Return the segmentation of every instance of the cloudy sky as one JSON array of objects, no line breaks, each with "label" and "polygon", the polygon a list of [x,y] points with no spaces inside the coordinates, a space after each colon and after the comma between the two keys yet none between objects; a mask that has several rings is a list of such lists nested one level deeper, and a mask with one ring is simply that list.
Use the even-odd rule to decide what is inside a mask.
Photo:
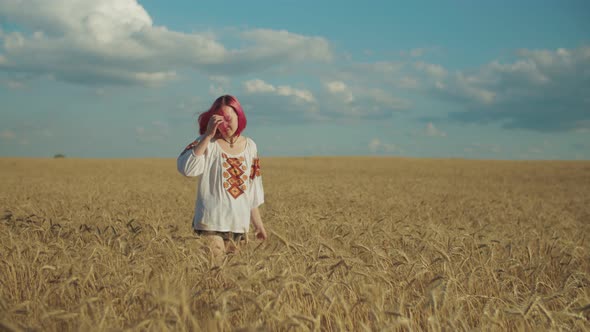
[{"label": "cloudy sky", "polygon": [[242,103],[249,120],[245,135],[255,138],[262,156],[339,155],[376,155],[502,159],[590,159],[590,3],[584,0],[558,1],[384,1],[344,2],[300,0],[295,1],[91,0],[0,0],[0,156],[50,157],[59,152],[72,157],[173,157],[197,136],[196,118],[221,94],[234,94]]}]

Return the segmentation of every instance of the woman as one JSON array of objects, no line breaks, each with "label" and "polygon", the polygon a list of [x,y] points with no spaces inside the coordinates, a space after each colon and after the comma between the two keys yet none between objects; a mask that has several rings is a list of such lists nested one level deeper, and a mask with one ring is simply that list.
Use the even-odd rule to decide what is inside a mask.
[{"label": "woman", "polygon": [[187,146],[177,159],[178,172],[186,176],[197,176],[202,175],[200,179],[193,221],[193,227],[196,233],[206,238],[211,252],[216,259],[226,253],[235,249],[235,244],[247,239],[247,233],[252,222],[257,239],[264,240],[268,237],[259,212],[259,207],[264,201],[264,194],[256,145],[253,140],[241,135],[246,126],[246,117],[238,100],[229,94],[216,99],[209,110],[199,116],[200,137]]}]

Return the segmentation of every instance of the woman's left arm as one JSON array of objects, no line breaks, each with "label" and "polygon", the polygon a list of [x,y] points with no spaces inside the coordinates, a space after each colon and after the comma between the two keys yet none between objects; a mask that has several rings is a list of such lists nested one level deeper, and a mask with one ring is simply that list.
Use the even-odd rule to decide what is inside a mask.
[{"label": "woman's left arm", "polygon": [[260,208],[256,207],[251,209],[251,216],[250,220],[254,227],[256,239],[263,240],[267,239],[267,234],[263,224],[259,209]]}]

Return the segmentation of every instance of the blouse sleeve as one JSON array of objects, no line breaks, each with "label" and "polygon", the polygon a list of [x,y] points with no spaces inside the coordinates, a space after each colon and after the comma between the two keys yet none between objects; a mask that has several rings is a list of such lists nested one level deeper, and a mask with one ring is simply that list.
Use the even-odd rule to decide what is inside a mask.
[{"label": "blouse sleeve", "polygon": [[200,142],[200,137],[187,146],[181,153],[177,159],[177,169],[182,175],[190,177],[198,176],[202,174],[204,170],[205,162],[205,154],[198,156],[194,155],[193,148]]},{"label": "blouse sleeve", "polygon": [[261,174],[260,161],[257,152],[255,151],[251,167],[250,178],[252,182],[250,186],[251,193],[250,198],[251,198],[250,205],[251,209],[258,207],[264,203],[264,191],[263,187]]}]

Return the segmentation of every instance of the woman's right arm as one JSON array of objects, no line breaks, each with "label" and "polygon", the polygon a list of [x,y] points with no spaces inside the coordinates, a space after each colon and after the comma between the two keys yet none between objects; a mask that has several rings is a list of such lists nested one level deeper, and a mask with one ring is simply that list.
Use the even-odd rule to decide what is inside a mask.
[{"label": "woman's right arm", "polygon": [[177,168],[179,172],[185,176],[198,176],[202,174],[204,170],[205,160],[205,155],[207,151],[207,146],[216,133],[218,126],[224,121],[219,115],[213,115],[209,121],[206,133],[192,143],[187,146],[177,159]]},{"label": "woman's right arm", "polygon": [[177,169],[182,175],[190,177],[198,176],[202,174],[204,170],[205,159],[205,155],[207,148],[207,146],[212,138],[208,136],[202,136],[187,146],[177,159]]}]

